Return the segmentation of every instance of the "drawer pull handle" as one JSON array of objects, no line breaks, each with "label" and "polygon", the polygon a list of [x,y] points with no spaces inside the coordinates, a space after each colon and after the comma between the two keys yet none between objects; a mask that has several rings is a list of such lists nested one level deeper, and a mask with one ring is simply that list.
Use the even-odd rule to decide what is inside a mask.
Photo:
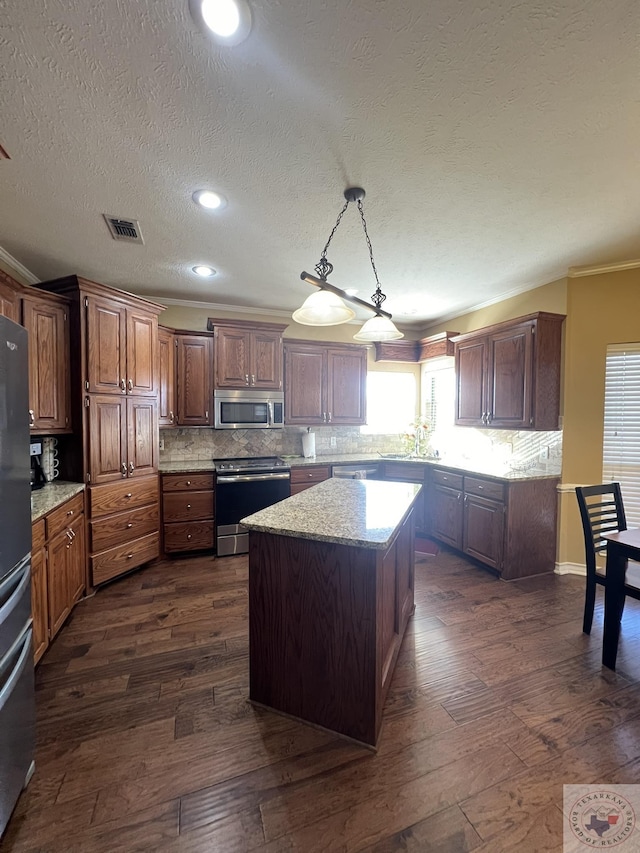
[{"label": "drawer pull handle", "polygon": [[130,499],[132,497],[132,493],[127,493],[125,496],[125,498]]},{"label": "drawer pull handle", "polygon": [[126,390],[125,380],[123,377],[120,381],[120,387],[122,392],[125,392]]},{"label": "drawer pull handle", "polygon": [[121,464],[122,476],[125,477],[126,477],[127,473],[127,469],[126,462],[123,461]]},{"label": "drawer pull handle", "polygon": [[133,382],[130,378],[128,381],[128,387],[129,391],[132,391],[133,389]]},{"label": "drawer pull handle", "polygon": [[128,559],[132,559],[134,555],[133,553],[129,553],[126,558]]},{"label": "drawer pull handle", "polygon": [[129,469],[131,475],[134,471],[134,463],[132,462],[129,463]]},{"label": "drawer pull handle", "polygon": [[133,527],[133,523],[129,522],[127,525],[127,529],[129,529]]},{"label": "drawer pull handle", "polygon": [[35,414],[34,410],[30,409],[28,410],[29,416],[29,426],[34,426],[35,424]]}]

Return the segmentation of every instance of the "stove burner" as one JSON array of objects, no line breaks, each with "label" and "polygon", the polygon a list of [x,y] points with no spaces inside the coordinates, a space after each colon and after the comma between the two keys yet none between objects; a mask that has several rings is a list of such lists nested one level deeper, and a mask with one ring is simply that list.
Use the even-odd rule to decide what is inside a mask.
[{"label": "stove burner", "polygon": [[269,457],[244,457],[213,459],[216,471],[226,471],[230,472],[241,471],[271,471],[280,469],[289,469],[289,464],[284,460],[276,456]]}]

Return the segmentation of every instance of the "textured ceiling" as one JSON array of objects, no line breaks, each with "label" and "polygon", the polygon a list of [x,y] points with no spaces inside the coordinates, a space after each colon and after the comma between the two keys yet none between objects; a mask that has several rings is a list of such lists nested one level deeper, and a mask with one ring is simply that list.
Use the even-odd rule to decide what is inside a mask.
[{"label": "textured ceiling", "polygon": [[[639,114],[638,104],[640,4],[631,0],[539,2],[444,0],[250,0],[255,24],[247,42],[223,50],[201,35],[189,13],[187,0],[107,0],[1,0],[0,5],[0,141],[12,159],[0,162],[0,245],[41,279],[74,272],[145,295],[290,311],[312,291],[298,278],[301,269],[312,271],[343,202],[342,189],[353,184],[366,188],[365,212],[387,307],[401,324],[432,321],[566,275],[568,266],[612,262],[640,257]],[[335,285],[355,288],[367,300],[375,285],[356,208],[351,205],[329,251]],[[139,219],[145,245],[118,244],[110,237],[101,213]],[[202,186],[217,189],[230,200],[223,213],[206,213],[192,204],[191,193]],[[203,262],[219,270],[214,280],[195,279],[189,268]]]}]

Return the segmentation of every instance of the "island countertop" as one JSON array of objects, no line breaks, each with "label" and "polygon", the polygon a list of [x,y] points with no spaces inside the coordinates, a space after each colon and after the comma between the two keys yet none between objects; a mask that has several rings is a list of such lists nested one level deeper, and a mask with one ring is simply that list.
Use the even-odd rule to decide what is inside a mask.
[{"label": "island countertop", "polygon": [[241,523],[250,530],[304,539],[376,549],[387,548],[395,532],[412,505],[421,488],[418,484],[390,481],[335,479],[329,479],[313,487],[242,519]]}]

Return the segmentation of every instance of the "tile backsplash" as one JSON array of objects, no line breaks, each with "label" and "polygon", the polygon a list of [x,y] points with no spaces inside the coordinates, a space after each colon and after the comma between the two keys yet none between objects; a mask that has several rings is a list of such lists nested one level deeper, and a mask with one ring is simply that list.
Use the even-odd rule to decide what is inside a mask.
[{"label": "tile backsplash", "polygon": [[[544,432],[493,430],[452,427],[439,435],[431,436],[425,451],[438,451],[443,460],[459,463],[492,460],[507,467],[522,470],[544,467],[560,470],[562,453],[562,431]],[[183,428],[160,430],[160,436],[165,448],[160,451],[160,462],[201,461],[217,457],[291,455],[302,455],[302,435],[307,432],[305,427],[286,427],[278,430],[260,429],[217,430],[204,428]],[[315,430],[316,457],[341,454],[406,452],[409,447],[402,435],[362,434],[359,427],[323,427]],[[335,447],[330,443],[335,438]]]}]

